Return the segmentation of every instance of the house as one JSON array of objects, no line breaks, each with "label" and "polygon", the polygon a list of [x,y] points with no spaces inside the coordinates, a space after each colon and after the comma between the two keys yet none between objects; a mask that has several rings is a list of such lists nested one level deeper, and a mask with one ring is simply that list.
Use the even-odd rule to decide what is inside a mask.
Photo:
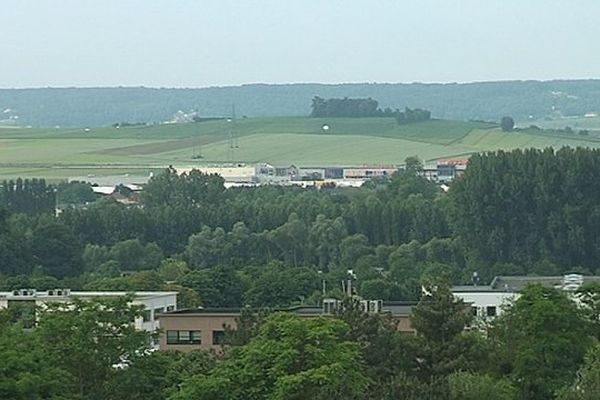
[{"label": "house", "polygon": [[455,286],[452,289],[454,296],[461,299],[466,303],[471,304],[474,316],[482,318],[492,318],[502,313],[502,307],[519,298],[519,292],[524,289],[527,285],[534,284],[539,284],[545,287],[560,289],[572,294],[582,285],[590,282],[600,282],[600,276],[584,276],[577,274],[569,274],[562,276],[498,276],[493,279],[490,285],[477,285]]},{"label": "house", "polygon": [[[187,309],[167,312],[160,315],[161,327],[159,346],[160,350],[167,350],[188,351],[200,349],[208,350],[217,349],[224,343],[226,327],[236,329],[236,320],[241,314],[241,308],[199,308],[197,309]],[[390,314],[396,324],[398,330],[402,332],[414,332],[409,319],[412,308],[416,303],[371,301],[363,300],[361,304],[366,312]],[[325,299],[322,306],[298,306],[275,310],[279,312],[289,312],[305,318],[326,317],[331,317],[340,304],[339,300],[331,299]]]},{"label": "house", "polygon": [[143,292],[136,292],[130,293],[122,291],[73,291],[59,288],[50,290],[40,291],[33,289],[21,289],[4,292],[0,292],[0,309],[15,307],[19,307],[20,310],[28,310],[33,314],[36,307],[44,307],[47,303],[58,302],[67,303],[75,298],[83,300],[121,297],[132,294],[133,298],[131,304],[144,306],[144,316],[137,318],[133,322],[138,330],[144,330],[152,332],[161,327],[157,315],[164,312],[174,311],[178,308],[176,300],[177,292],[165,292],[161,291]]}]

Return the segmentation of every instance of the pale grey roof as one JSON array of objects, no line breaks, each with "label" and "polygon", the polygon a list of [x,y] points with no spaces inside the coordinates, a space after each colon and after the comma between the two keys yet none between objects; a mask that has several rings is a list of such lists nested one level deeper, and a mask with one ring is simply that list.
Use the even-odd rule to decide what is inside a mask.
[{"label": "pale grey roof", "polygon": [[[492,281],[490,285],[461,285],[452,287],[452,292],[456,293],[473,292],[519,292],[528,285],[533,284],[538,284],[545,287],[563,289],[565,276],[496,276]],[[581,276],[583,285],[592,282],[596,282],[600,283],[600,276]]]}]

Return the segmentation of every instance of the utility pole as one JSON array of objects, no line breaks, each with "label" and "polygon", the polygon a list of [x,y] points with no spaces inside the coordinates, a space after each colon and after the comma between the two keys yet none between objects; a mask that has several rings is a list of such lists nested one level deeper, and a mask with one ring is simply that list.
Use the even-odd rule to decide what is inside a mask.
[{"label": "utility pole", "polygon": [[236,114],[235,105],[236,104],[232,103],[232,110],[231,114],[233,135],[234,143],[233,143],[235,148],[239,148],[239,144],[238,140],[239,136],[237,129],[236,118]]},{"label": "utility pole", "polygon": [[236,122],[235,106],[232,102],[231,109],[231,117],[227,119],[229,126],[229,134],[227,146],[227,162],[233,162],[234,156],[234,149],[239,147],[238,142],[238,138]]}]

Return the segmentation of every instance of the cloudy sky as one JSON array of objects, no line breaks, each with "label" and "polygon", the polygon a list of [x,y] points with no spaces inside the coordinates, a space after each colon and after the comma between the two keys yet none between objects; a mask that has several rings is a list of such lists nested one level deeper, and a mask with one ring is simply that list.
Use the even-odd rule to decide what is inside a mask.
[{"label": "cloudy sky", "polygon": [[94,86],[200,87],[249,83],[325,82],[456,82],[519,79],[600,78],[600,0],[213,0],[0,0],[0,87]]}]

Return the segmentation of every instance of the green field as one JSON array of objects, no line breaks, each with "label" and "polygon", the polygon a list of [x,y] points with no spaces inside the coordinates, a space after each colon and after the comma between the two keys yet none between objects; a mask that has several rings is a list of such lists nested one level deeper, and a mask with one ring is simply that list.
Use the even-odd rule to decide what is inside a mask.
[{"label": "green field", "polygon": [[[427,161],[452,157],[466,157],[476,152],[500,149],[558,147],[569,146],[600,147],[600,140],[594,135],[583,137],[546,131],[542,134],[533,130],[504,133],[496,125],[487,123],[435,120],[400,126],[391,118],[348,118],[318,119],[297,117],[293,118],[272,118],[240,119],[234,122],[219,120],[191,124],[144,126],[120,128],[54,129],[4,128],[0,130],[0,179],[19,176],[28,177],[44,177],[54,180],[72,177],[125,175],[142,176],[170,165],[187,167],[200,164],[231,162],[266,162],[274,164],[294,164],[304,166],[326,165],[399,164],[407,157],[415,155]],[[238,133],[233,149],[230,145],[229,136],[232,130]],[[325,123],[331,127],[326,134],[322,129]]]}]

